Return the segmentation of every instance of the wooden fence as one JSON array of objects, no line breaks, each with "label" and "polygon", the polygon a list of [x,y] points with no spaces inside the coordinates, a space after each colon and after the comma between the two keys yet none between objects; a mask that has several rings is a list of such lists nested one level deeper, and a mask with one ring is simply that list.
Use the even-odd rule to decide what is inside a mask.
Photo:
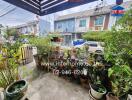
[{"label": "wooden fence", "polygon": [[21,47],[21,59],[22,57],[21,61],[22,59],[22,64],[24,65],[32,62],[33,61],[33,57],[32,46],[29,45]]}]

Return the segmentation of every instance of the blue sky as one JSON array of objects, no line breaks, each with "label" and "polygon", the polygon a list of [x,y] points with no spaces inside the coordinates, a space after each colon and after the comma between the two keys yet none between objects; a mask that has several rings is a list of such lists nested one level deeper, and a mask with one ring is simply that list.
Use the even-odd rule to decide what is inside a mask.
[{"label": "blue sky", "polygon": [[[0,17],[0,24],[3,24],[5,26],[13,26],[22,24],[32,20],[35,20],[36,19],[36,15],[20,8],[18,7],[16,7],[16,9],[10,13],[2,17]],[[40,17],[42,19],[44,19],[51,22],[51,24],[53,24],[54,18],[58,16],[67,14],[74,13],[80,11],[91,9],[95,7],[99,2],[100,1],[95,1],[97,2],[91,2],[93,3],[86,4],[82,6],[80,6],[70,9],[59,12],[52,14]],[[9,10],[15,7],[16,6],[14,6],[10,4],[5,2],[6,1],[0,0],[0,15]],[[105,1],[105,5],[114,4],[116,0],[103,0]],[[123,0],[126,1],[131,1],[129,0]]]}]

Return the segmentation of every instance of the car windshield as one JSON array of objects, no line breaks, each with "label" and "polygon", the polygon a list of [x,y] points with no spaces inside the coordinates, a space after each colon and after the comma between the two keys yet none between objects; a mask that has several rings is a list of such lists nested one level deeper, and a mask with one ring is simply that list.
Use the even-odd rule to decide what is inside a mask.
[{"label": "car windshield", "polygon": [[90,44],[89,45],[89,46],[96,47],[97,47],[97,44],[93,43],[92,43]]}]

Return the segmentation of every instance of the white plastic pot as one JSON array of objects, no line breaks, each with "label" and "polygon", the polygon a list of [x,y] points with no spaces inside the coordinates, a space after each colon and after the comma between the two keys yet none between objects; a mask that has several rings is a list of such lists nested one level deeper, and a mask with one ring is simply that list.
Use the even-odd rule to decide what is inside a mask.
[{"label": "white plastic pot", "polygon": [[101,99],[103,96],[104,95],[106,94],[106,91],[103,93],[98,92],[92,88],[91,84],[90,87],[90,92],[92,96],[96,99]]},{"label": "white plastic pot", "polygon": [[4,88],[0,88],[0,100],[4,100]]}]

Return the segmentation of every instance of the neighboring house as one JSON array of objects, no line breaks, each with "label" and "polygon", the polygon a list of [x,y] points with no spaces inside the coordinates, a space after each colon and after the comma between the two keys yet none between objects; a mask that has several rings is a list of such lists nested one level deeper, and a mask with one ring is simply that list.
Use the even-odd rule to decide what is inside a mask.
[{"label": "neighboring house", "polygon": [[90,16],[90,19],[89,30],[96,31],[101,31],[108,30],[108,26],[109,22],[110,13],[105,13],[107,14],[96,15],[94,16]]},{"label": "neighboring house", "polygon": [[54,24],[55,28],[54,26],[56,32],[58,32],[62,33],[63,41],[64,39],[63,45],[70,45],[72,41],[72,33],[76,32],[75,31],[75,18],[71,18],[67,19],[64,20],[62,19],[63,20],[59,19],[54,22],[55,26]]},{"label": "neighboring house", "polygon": [[39,21],[37,20],[32,21],[25,24],[19,25],[12,28],[16,28],[19,34],[32,35],[42,36],[47,35],[50,31],[50,22],[48,22],[44,20],[40,19]]},{"label": "neighboring house", "polygon": [[80,17],[76,18],[75,32],[87,32],[88,31],[89,23],[90,18],[88,17]]},{"label": "neighboring house", "polygon": [[75,18],[72,18],[64,20],[59,20],[55,21],[55,29],[57,32],[70,33],[74,32],[75,30]]},{"label": "neighboring house", "polygon": [[[73,28],[74,31],[70,31],[68,32],[72,34],[71,37],[72,40],[76,39],[80,39],[82,34],[88,31],[100,31],[111,30],[112,28],[112,27],[120,17],[111,16],[111,11],[113,6],[116,6],[114,5],[107,5],[109,6],[104,6],[97,8],[93,9],[80,12],[66,15],[62,16],[59,16],[55,21],[55,28],[54,30],[63,33],[61,34],[65,34],[66,33],[65,28],[60,28],[60,30],[58,30],[57,25],[61,23],[62,27],[63,27],[67,26],[64,21],[67,20],[67,21],[71,19],[71,18],[75,20],[75,22],[71,24],[70,23],[67,30],[70,30],[68,29]],[[130,9],[128,8],[132,5],[132,1],[126,1],[128,2],[124,2],[121,6],[122,6],[126,9],[124,10]],[[73,24],[75,25],[72,25]]]}]

